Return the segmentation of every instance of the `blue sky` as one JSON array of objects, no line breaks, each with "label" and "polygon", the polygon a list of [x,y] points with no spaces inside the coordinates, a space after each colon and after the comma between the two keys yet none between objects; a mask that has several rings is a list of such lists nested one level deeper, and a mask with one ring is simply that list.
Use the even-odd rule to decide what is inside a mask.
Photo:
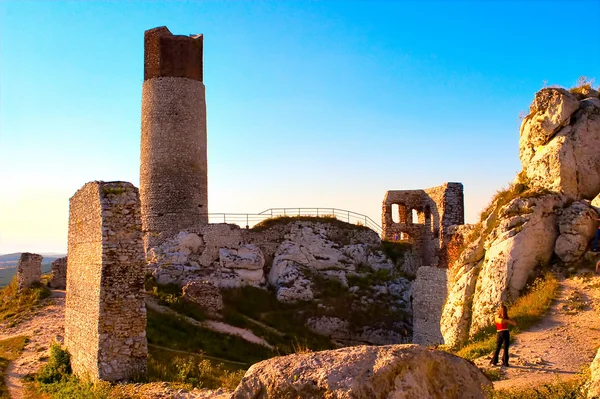
[{"label": "blue sky", "polygon": [[66,251],[69,197],[86,182],[94,180],[127,180],[139,186],[139,144],[144,30],[165,25],[175,34],[203,33],[208,120],[209,212],[258,212],[271,207],[335,207],[367,214],[379,223],[382,199],[386,190],[432,187],[447,181],[461,181],[465,187],[467,221],[473,222],[495,191],[512,180],[521,167],[518,159],[519,113],[528,109],[535,92],[545,85],[573,86],[580,75],[600,78],[600,46],[580,22],[600,15],[600,1],[457,2],[451,1],[276,1],[113,2],[0,1],[0,253],[19,251]]}]

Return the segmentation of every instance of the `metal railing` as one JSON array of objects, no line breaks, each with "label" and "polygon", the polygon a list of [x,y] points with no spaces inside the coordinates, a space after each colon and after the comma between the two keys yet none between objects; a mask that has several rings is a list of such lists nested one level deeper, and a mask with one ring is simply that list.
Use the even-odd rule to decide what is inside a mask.
[{"label": "metal railing", "polygon": [[347,210],[335,208],[271,208],[256,214],[244,213],[208,213],[209,223],[227,223],[236,224],[243,228],[250,228],[266,219],[288,216],[290,217],[299,216],[328,217],[333,217],[337,219],[348,223],[365,226],[373,230],[380,236],[383,228],[366,215]]}]

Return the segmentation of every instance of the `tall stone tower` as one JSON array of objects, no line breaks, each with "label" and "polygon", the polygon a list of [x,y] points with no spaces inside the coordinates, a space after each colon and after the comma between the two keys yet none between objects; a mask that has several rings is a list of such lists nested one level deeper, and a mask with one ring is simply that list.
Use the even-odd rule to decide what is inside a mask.
[{"label": "tall stone tower", "polygon": [[203,81],[203,35],[184,36],[174,35],[165,27],[159,27],[145,32],[144,80],[142,94],[142,121],[140,187],[142,222],[145,248],[156,245],[184,229],[207,223],[207,142],[205,88]]}]

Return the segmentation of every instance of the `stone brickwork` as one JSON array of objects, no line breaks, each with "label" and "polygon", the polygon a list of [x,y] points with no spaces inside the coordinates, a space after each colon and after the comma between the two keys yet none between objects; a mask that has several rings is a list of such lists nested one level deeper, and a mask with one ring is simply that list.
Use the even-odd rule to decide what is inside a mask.
[{"label": "stone brickwork", "polygon": [[[386,193],[382,205],[382,224],[383,230],[382,237],[387,240],[406,240],[412,243],[416,252],[421,257],[423,265],[436,265],[440,267],[448,267],[447,243],[450,238],[447,232],[451,225],[464,225],[464,208],[463,185],[459,183],[447,183],[443,185],[427,189],[413,190],[391,190]],[[398,205],[398,222],[394,222],[392,212],[392,205]],[[416,212],[417,217],[413,221],[413,211]]]},{"label": "stone brickwork", "polygon": [[443,307],[447,296],[448,288],[448,269],[427,266],[423,266],[418,269],[416,278],[413,288],[413,343],[424,345],[442,344],[444,342],[440,329],[440,323]]},{"label": "stone brickwork", "polygon": [[141,226],[139,192],[132,184],[125,182],[96,182],[85,184],[70,200],[68,244],[68,260],[67,291],[65,315],[65,344],[71,355],[71,362],[74,373],[80,377],[113,381],[125,380],[145,373],[147,353],[146,328],[146,312],[144,300],[144,286],[145,264]]},{"label": "stone brickwork", "polygon": [[43,257],[41,255],[32,253],[22,253],[18,261],[16,278],[17,278],[18,289],[21,290],[25,288],[28,288],[37,283],[40,283],[41,273],[41,265]]},{"label": "stone brickwork", "polygon": [[205,88],[202,79],[202,61],[203,39],[201,35],[189,36],[174,36],[165,26],[145,31],[145,53],[144,80],[142,92],[142,112],[140,190],[142,208],[141,213],[146,247],[157,245],[181,231],[208,223],[207,211],[207,142]]},{"label": "stone brickwork", "polygon": [[52,277],[49,283],[49,287],[57,289],[65,289],[66,287],[67,260],[67,257],[63,257],[53,261],[51,265]]}]

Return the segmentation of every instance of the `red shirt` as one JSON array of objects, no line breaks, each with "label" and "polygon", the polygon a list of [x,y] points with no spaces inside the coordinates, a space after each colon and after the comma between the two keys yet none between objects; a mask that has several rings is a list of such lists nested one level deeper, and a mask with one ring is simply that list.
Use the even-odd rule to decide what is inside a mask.
[{"label": "red shirt", "polygon": [[[508,323],[504,320],[506,319],[501,319],[497,318],[496,321],[496,327],[497,331],[509,330],[508,329]],[[498,320],[501,320],[500,324],[499,322],[498,324]]]}]

